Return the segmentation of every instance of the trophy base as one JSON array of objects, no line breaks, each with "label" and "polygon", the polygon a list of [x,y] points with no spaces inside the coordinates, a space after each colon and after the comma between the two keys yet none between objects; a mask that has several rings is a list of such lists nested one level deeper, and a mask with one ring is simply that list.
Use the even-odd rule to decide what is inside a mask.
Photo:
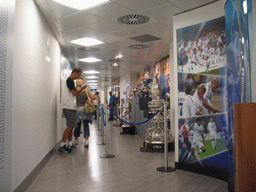
[{"label": "trophy base", "polygon": [[128,127],[122,126],[123,130],[124,131],[120,132],[120,135],[128,134],[131,135],[135,135],[135,126],[130,126]]},{"label": "trophy base", "polygon": [[[153,152],[164,153],[164,143],[149,143],[145,141],[143,143],[143,147],[141,147],[140,151],[143,152]],[[174,151],[174,142],[168,142],[168,152]]]}]

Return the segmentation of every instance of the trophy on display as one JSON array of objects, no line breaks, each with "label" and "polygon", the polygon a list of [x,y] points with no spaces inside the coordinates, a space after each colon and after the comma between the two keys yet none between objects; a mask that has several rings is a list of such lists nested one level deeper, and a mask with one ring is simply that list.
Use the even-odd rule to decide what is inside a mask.
[{"label": "trophy on display", "polygon": [[[147,151],[158,151],[163,152],[164,150],[164,121],[163,106],[165,101],[164,99],[160,99],[160,91],[156,82],[156,78],[154,78],[153,83],[151,89],[152,99],[153,100],[148,102],[149,114],[150,115],[152,116],[154,114],[160,109],[160,110],[152,119],[152,120],[155,124],[155,126],[147,129],[146,135],[145,136],[144,149]],[[169,130],[167,130],[168,147],[172,142],[173,144],[173,139],[171,134]],[[169,149],[171,148],[170,146]]]},{"label": "trophy on display", "polygon": [[[129,123],[133,123],[133,121],[131,115],[131,99],[130,97],[127,103],[126,102],[123,108],[124,108],[123,112],[124,111],[122,116],[125,121]],[[135,133],[135,126],[129,124],[123,123],[122,128],[123,128],[123,132],[120,133],[121,135],[126,134],[134,135]]]}]

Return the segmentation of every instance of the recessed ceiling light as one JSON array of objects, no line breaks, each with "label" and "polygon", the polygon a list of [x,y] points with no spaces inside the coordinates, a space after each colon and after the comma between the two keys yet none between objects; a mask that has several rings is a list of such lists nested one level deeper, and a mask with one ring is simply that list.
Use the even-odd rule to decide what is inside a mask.
[{"label": "recessed ceiling light", "polygon": [[105,42],[92,38],[81,38],[79,39],[78,39],[70,41],[71,43],[80,45],[85,46],[92,46],[102,44]]},{"label": "recessed ceiling light", "polygon": [[87,79],[97,79],[99,77],[95,76],[86,76]]},{"label": "recessed ceiling light", "polygon": [[85,62],[90,62],[88,63],[103,61],[101,60],[93,57],[90,57],[86,58],[78,59],[78,61]]},{"label": "recessed ceiling light", "polygon": [[124,56],[122,54],[118,54],[115,58],[115,59],[122,58]]},{"label": "recessed ceiling light", "polygon": [[94,86],[98,85],[98,83],[90,83],[87,85]]},{"label": "recessed ceiling light", "polygon": [[90,71],[85,71],[82,73],[91,74],[96,74],[100,73],[100,72],[93,70],[88,70]]},{"label": "recessed ceiling light", "polygon": [[76,9],[81,10],[87,9],[97,6],[101,5],[101,4],[109,2],[109,0],[52,0],[66,6]]},{"label": "recessed ceiling light", "polygon": [[98,80],[88,80],[90,81],[85,81],[88,83],[98,82]]}]

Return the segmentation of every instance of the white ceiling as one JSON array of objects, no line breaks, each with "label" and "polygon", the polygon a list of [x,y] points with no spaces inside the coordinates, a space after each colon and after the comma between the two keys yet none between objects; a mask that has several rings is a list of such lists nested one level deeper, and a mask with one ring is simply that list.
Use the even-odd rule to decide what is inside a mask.
[{"label": "white ceiling", "polygon": [[[111,0],[110,2],[94,8],[82,11],[66,7],[51,0],[34,0],[51,27],[62,47],[65,54],[70,61],[73,67],[75,66],[79,67],[83,70],[96,70],[100,72],[98,81],[99,81],[98,89],[102,89],[106,86],[110,85],[112,81],[129,72],[137,72],[142,71],[147,67],[153,65],[157,61],[169,54],[169,46],[172,41],[172,16],[217,1],[215,0]],[[90,47],[99,49],[96,51],[78,51],[81,46],[69,43],[72,40],[84,37],[88,37],[95,38],[106,43]],[[126,25],[120,23],[116,20],[120,17],[129,14],[139,14],[150,18],[150,22],[140,25]],[[159,40],[144,42],[137,41],[130,38],[148,34],[161,39]],[[78,59],[92,56],[101,59],[101,62],[93,63],[78,62]],[[118,67],[113,67],[109,60],[114,58],[120,53],[124,56]],[[147,45],[151,47],[145,49],[130,49],[130,45]]]}]

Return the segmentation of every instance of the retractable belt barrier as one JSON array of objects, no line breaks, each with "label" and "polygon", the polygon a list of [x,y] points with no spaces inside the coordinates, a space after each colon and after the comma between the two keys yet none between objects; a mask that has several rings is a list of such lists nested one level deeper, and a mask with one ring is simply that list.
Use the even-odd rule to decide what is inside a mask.
[{"label": "retractable belt barrier", "polygon": [[151,116],[151,117],[146,120],[142,122],[136,123],[131,123],[127,122],[124,120],[120,118],[109,108],[109,110],[116,118],[125,123],[131,125],[138,125],[143,124],[147,122],[153,118],[159,111],[160,113],[160,111],[162,107],[160,109],[156,111],[156,113]]},{"label": "retractable belt barrier", "polygon": [[[164,149],[165,165],[166,166],[157,168],[157,171],[164,172],[172,172],[176,170],[175,168],[169,167],[168,166],[168,148],[167,131],[167,104],[165,101],[164,106],[163,106],[156,111],[151,117],[146,120],[142,122],[137,123],[133,123],[127,122],[116,115],[110,108],[106,107],[106,109],[109,109],[110,113],[112,113],[116,118],[125,123],[131,125],[138,125],[143,124],[149,121],[150,120],[158,113],[164,108],[164,130],[165,136]],[[109,150],[109,124],[108,122],[107,131],[107,152],[106,156],[100,156],[103,158],[110,158],[115,157],[114,155],[110,155],[108,154]],[[104,110],[102,107],[102,116],[104,122]],[[106,123],[104,123],[104,126],[106,126]]]}]

